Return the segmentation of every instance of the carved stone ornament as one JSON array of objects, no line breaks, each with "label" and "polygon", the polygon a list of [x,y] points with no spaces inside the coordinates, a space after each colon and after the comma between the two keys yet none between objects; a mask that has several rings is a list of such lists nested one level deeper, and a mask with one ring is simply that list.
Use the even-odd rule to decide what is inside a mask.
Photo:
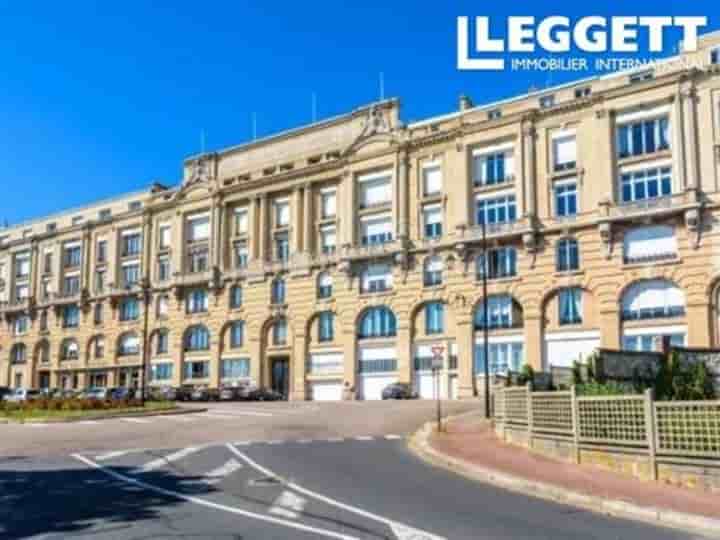
[{"label": "carved stone ornament", "polygon": [[389,133],[391,130],[386,118],[381,109],[376,105],[369,110],[360,138],[369,137],[376,134]]},{"label": "carved stone ornament", "polygon": [[605,259],[611,259],[613,245],[612,230],[611,224],[608,222],[604,222],[599,225],[599,230],[600,236],[605,248]]},{"label": "carved stone ornament", "polygon": [[690,232],[695,233],[692,244],[694,249],[699,248],[702,226],[702,215],[699,208],[692,208],[685,211],[684,217],[687,230]]},{"label": "carved stone ornament", "polygon": [[187,186],[198,183],[207,182],[211,179],[209,163],[209,159],[205,156],[199,156],[192,165],[192,170],[190,175],[184,185]]}]

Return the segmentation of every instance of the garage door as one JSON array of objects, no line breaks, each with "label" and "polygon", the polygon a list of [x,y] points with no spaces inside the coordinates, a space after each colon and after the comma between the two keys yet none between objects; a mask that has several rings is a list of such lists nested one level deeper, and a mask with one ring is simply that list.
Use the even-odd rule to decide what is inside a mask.
[{"label": "garage door", "polygon": [[572,367],[573,361],[578,360],[582,361],[598,347],[600,346],[600,339],[599,332],[573,332],[571,333],[563,333],[547,334],[545,338],[545,366]]},{"label": "garage door", "polygon": [[449,384],[448,393],[449,399],[458,399],[458,379],[457,375],[451,375],[449,378]]},{"label": "garage door", "polygon": [[397,382],[397,377],[395,373],[397,366],[396,351],[394,347],[362,347],[359,352],[359,358],[360,368],[358,378],[358,398],[365,400],[377,400],[382,399],[382,390],[388,385]]},{"label": "garage door", "polygon": [[433,354],[432,351],[432,345],[419,345],[416,347],[414,367],[414,389],[422,399],[435,399],[435,386],[433,374],[430,368]]},{"label": "garage door", "polygon": [[342,382],[339,380],[335,381],[319,381],[311,382],[309,387],[310,393],[310,398],[314,401],[340,401],[342,398]]}]

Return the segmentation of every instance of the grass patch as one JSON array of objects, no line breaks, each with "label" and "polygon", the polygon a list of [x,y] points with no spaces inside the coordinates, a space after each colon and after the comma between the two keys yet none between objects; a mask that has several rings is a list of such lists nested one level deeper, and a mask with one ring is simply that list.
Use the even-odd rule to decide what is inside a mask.
[{"label": "grass patch", "polygon": [[16,421],[37,421],[59,419],[89,419],[101,417],[152,412],[157,412],[173,410],[178,408],[174,402],[156,402],[148,401],[144,407],[138,406],[103,409],[79,410],[58,410],[38,409],[0,410],[0,419],[4,419]]}]

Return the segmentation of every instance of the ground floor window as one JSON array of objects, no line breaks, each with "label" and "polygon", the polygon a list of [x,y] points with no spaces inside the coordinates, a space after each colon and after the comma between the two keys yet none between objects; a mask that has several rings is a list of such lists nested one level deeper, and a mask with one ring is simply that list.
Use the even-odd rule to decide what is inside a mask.
[{"label": "ground floor window", "polygon": [[151,365],[150,374],[150,381],[166,381],[172,379],[173,375],[173,364],[169,362],[164,363],[157,363]]},{"label": "ground floor window", "polygon": [[683,346],[685,343],[685,333],[662,334],[658,333],[650,333],[648,334],[625,336],[623,338],[623,349],[633,351],[658,351],[662,349],[662,340],[664,336],[669,337],[671,346]]},{"label": "ground floor window", "polygon": [[184,375],[186,379],[200,379],[209,377],[209,361],[186,361],[184,365]]},{"label": "ground floor window", "polygon": [[107,385],[107,375],[104,371],[99,373],[91,373],[90,376],[89,386],[93,388],[105,388]]},{"label": "ground floor window", "polygon": [[237,358],[235,359],[226,359],[222,360],[221,369],[221,379],[236,379],[249,377],[250,373],[250,363],[248,358]]},{"label": "ground floor window", "polygon": [[[509,370],[518,371],[522,365],[523,361],[523,342],[495,342],[488,344],[489,365],[488,366],[490,374],[505,373]],[[475,345],[475,370],[476,374],[484,374],[485,368],[485,349],[484,344],[480,343]]]}]

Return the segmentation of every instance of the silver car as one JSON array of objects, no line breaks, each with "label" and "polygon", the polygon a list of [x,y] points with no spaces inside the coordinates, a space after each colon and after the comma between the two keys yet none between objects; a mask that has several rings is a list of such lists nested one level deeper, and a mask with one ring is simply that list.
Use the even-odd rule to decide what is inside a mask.
[{"label": "silver car", "polygon": [[17,388],[10,394],[6,396],[5,401],[10,402],[18,403],[32,400],[41,397],[41,394],[39,390],[28,389],[24,388]]}]

